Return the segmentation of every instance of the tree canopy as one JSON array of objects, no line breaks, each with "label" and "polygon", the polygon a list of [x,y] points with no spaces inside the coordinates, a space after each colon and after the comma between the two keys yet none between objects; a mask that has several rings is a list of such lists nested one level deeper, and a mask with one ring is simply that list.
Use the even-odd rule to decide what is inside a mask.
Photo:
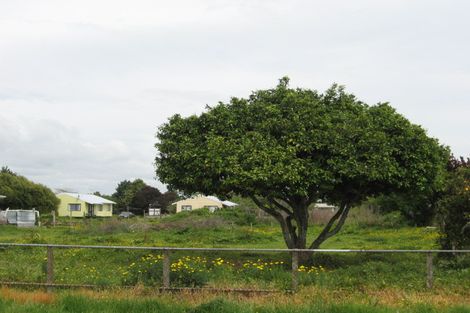
[{"label": "tree canopy", "polygon": [[59,200],[49,188],[43,185],[31,182],[30,180],[13,172],[8,167],[3,167],[0,172],[0,194],[7,197],[1,200],[0,201],[0,205],[5,208],[16,209],[32,209],[34,208],[42,213],[48,213],[58,208]]},{"label": "tree canopy", "polygon": [[142,208],[148,208],[149,206],[156,207],[159,205],[158,200],[160,198],[162,194],[161,193],[157,188],[146,185],[136,192],[131,202],[131,206],[133,207]]},{"label": "tree canopy", "polygon": [[[256,91],[247,98],[232,98],[229,103],[219,103],[198,116],[182,117],[176,114],[158,129],[157,140],[156,172],[158,177],[172,189],[191,194],[195,193],[214,194],[225,197],[235,194],[250,197],[261,209],[270,214],[280,223],[286,244],[290,248],[316,248],[325,240],[337,233],[343,225],[352,206],[372,195],[402,190],[423,190],[442,184],[441,178],[448,155],[447,149],[441,146],[436,139],[430,138],[420,126],[411,123],[385,102],[370,106],[356,99],[355,95],[346,93],[343,87],[335,85],[323,93],[308,89],[293,89],[288,86],[289,78],[282,78],[276,88]],[[319,200],[338,205],[339,209],[313,242],[307,245],[308,218],[308,207]]]},{"label": "tree canopy", "polygon": [[112,196],[116,199],[117,203],[117,207],[121,208],[125,208],[131,205],[131,203],[135,197],[136,193],[146,186],[145,182],[141,179],[136,179],[133,181],[125,180],[120,182],[117,187],[115,192]]},{"label": "tree canopy", "polygon": [[168,205],[177,198],[177,194],[173,192],[169,191],[162,193],[156,188],[148,185],[141,179],[136,179],[132,181],[128,180],[121,181],[116,188],[116,192],[112,196],[117,203],[117,207],[122,209],[124,208],[128,208],[136,213],[141,214],[151,206],[161,208],[163,212],[167,211]]}]

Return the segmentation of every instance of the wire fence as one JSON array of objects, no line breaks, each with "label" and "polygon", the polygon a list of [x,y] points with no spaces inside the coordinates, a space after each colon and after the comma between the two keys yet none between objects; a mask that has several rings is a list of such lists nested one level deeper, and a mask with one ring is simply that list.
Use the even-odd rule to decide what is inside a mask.
[{"label": "wire fence", "polygon": [[[402,281],[414,285],[419,278],[428,289],[433,288],[434,282],[435,259],[437,255],[449,256],[470,255],[470,250],[389,250],[379,249],[373,250],[351,249],[261,249],[239,248],[196,248],[84,245],[0,243],[0,285],[27,286],[41,286],[51,290],[55,288],[74,287],[83,287],[88,288],[118,286],[128,287],[143,284],[162,291],[203,289],[216,291],[249,293],[254,292],[276,292],[284,290],[296,292],[300,285],[311,283],[332,285],[334,280],[340,286],[357,284],[359,280],[367,276],[375,283],[380,282],[381,273],[388,272],[388,281]],[[467,258],[458,274],[455,270],[444,272],[439,279],[460,285],[470,277],[470,263]],[[316,263],[305,266],[302,261],[304,254],[315,254]],[[398,256],[405,254],[413,255],[405,259]],[[212,287],[207,285],[208,279],[213,281]],[[396,265],[401,262],[406,264],[400,267]],[[389,283],[382,279],[384,286]],[[276,286],[275,281],[282,282]],[[258,284],[262,280],[266,284]]]}]

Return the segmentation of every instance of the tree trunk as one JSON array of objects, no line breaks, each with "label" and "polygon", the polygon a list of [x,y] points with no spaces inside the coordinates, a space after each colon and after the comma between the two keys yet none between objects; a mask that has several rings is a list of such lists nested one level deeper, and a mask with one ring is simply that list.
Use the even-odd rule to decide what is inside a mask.
[{"label": "tree trunk", "polygon": [[[258,205],[258,207],[275,218],[279,222],[285,243],[289,249],[318,249],[323,242],[334,235],[337,234],[344,224],[350,209],[350,203],[342,203],[337,213],[333,216],[310,246],[307,248],[308,221],[308,208],[310,203],[306,198],[293,204],[290,203],[289,207],[279,202],[275,199],[268,199],[267,203],[255,197],[252,197],[253,201]],[[306,263],[312,256],[313,252],[301,252],[299,255],[299,264]]]}]

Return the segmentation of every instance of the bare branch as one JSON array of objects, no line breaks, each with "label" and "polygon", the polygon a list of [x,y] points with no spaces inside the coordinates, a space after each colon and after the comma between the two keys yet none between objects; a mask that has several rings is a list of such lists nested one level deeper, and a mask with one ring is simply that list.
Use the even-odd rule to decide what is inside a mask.
[{"label": "bare branch", "polygon": [[[343,204],[338,211],[330,220],[319,235],[313,242],[309,248],[312,249],[318,248],[320,244],[329,238],[337,233],[341,229],[344,224],[349,212],[350,208],[350,204]],[[331,232],[331,229],[334,224],[339,218],[339,220],[337,224]]]},{"label": "bare branch", "polygon": [[288,248],[295,248],[295,243],[294,238],[296,238],[295,229],[292,225],[290,221],[288,222],[286,217],[285,217],[279,212],[270,207],[267,206],[259,199],[254,195],[250,197],[260,209],[264,211],[272,216],[280,223],[283,236],[285,241]]},{"label": "bare branch", "polygon": [[271,202],[275,206],[284,212],[289,216],[290,216],[294,213],[291,211],[290,210],[275,199],[273,198],[268,198],[268,201]]}]

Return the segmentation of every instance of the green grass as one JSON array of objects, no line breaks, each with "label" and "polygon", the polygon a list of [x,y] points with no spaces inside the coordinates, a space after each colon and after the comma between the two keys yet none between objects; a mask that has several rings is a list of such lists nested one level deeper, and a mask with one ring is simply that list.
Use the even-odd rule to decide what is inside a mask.
[{"label": "green grass", "polygon": [[109,299],[99,300],[91,299],[80,296],[68,296],[62,296],[57,302],[50,304],[44,304],[30,303],[22,304],[0,299],[0,312],[5,313],[81,313],[87,312],[92,313],[123,313],[142,312],[151,313],[155,312],[176,313],[184,312],[199,313],[291,313],[325,313],[329,312],[334,313],[396,313],[396,312],[407,313],[470,313],[470,307],[458,306],[447,307],[447,308],[421,304],[398,308],[378,305],[352,304],[348,303],[332,305],[334,304],[311,303],[302,305],[295,304],[273,305],[260,305],[247,302],[243,303],[239,301],[229,301],[219,298],[200,304],[193,305],[189,304],[174,303],[170,303],[160,300],[141,300],[131,299],[123,300]]},{"label": "green grass", "polygon": [[[203,210],[174,215],[163,219],[147,219],[139,218],[123,221],[115,219],[72,220],[72,226],[69,219],[61,219],[61,226],[30,229],[22,229],[11,226],[0,226],[0,242],[107,245],[206,247],[286,248],[276,223],[261,223],[242,210],[224,210],[211,214]],[[298,273],[301,286],[312,286],[328,289],[373,289],[396,288],[406,291],[425,290],[425,254],[363,254],[317,253],[306,266],[326,270]],[[171,275],[173,283],[179,286],[191,285],[217,287],[251,287],[285,289],[289,288],[291,279],[289,255],[280,253],[247,253],[225,252],[198,253],[180,252],[171,254],[173,263],[186,257],[202,257],[208,264],[196,264],[183,266]],[[161,278],[161,260],[147,259],[149,251],[97,250],[76,249],[55,249],[55,282],[62,283],[108,285],[118,286],[139,284],[160,286]],[[382,227],[376,224],[367,226],[352,219],[340,233],[323,244],[322,248],[357,249],[437,249],[437,232],[433,229],[409,227]],[[0,248],[0,280],[41,282],[45,280],[45,248]],[[435,266],[435,289],[460,294],[470,294],[470,275],[470,261],[468,256],[457,262],[437,260]],[[268,263],[283,262],[282,265],[271,266],[261,269],[243,267],[248,262]],[[310,239],[314,238],[322,227],[314,224]],[[219,257],[226,262],[220,266],[215,266],[214,262]]]},{"label": "green grass", "polygon": [[[219,211],[214,214],[209,214],[206,209],[190,212],[184,212],[162,219],[147,219],[139,218],[123,221],[115,219],[60,219],[63,225],[72,223],[72,226],[43,227],[32,229],[20,229],[13,226],[1,226],[0,242],[79,244],[95,244],[118,245],[208,247],[286,248],[278,224],[274,221],[268,224],[262,224],[256,223],[252,216],[236,210],[228,211]],[[404,249],[408,248],[419,249],[428,249],[437,248],[437,232],[431,229],[410,227],[399,227],[395,228],[374,226],[361,227],[353,221],[349,221],[338,235],[334,236],[323,244],[321,248],[374,249]],[[314,225],[310,227],[309,240],[313,240],[321,230],[322,226]]]}]

